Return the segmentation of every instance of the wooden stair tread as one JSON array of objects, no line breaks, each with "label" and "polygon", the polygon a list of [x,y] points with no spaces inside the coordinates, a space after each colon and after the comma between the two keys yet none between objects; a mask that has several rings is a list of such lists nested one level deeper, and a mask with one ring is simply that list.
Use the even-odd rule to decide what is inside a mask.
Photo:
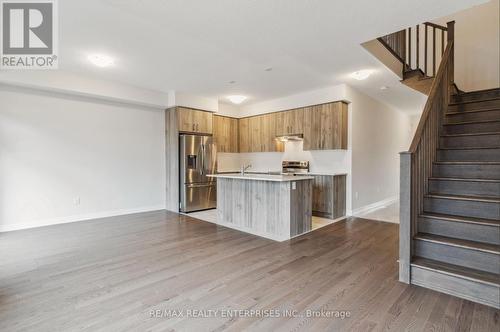
[{"label": "wooden stair tread", "polygon": [[483,196],[467,196],[459,195],[439,194],[427,194],[423,197],[432,198],[448,199],[452,200],[473,201],[477,201],[491,203],[500,203],[500,198],[491,197]]},{"label": "wooden stair tread", "polygon": [[491,98],[487,98],[474,100],[470,100],[457,102],[451,102],[450,101],[449,106],[454,106],[464,104],[475,103],[486,102],[491,101],[500,100],[500,97],[493,97]]},{"label": "wooden stair tread", "polygon": [[420,213],[419,217],[426,218],[431,218],[445,220],[454,222],[458,222],[483,225],[500,227],[500,220],[487,219],[471,217],[467,217],[457,216],[444,214],[425,212],[421,214]]},{"label": "wooden stair tread", "polygon": [[475,113],[488,112],[495,111],[499,111],[500,109],[500,107],[494,107],[496,108],[480,109],[469,110],[457,111],[447,112],[446,111],[445,116],[452,115],[450,116],[457,115],[468,114]]},{"label": "wooden stair tread", "polygon": [[500,287],[500,275],[493,273],[478,270],[456,265],[447,263],[424,258],[419,257],[415,257],[410,264],[413,266],[417,266],[421,268],[436,271],[458,277],[466,279],[483,283],[489,284],[493,286]]},{"label": "wooden stair tread", "polygon": [[442,124],[445,126],[457,125],[472,124],[489,123],[496,122],[500,122],[500,120],[480,120],[476,121],[466,121],[462,122],[446,123]]},{"label": "wooden stair tread", "polygon": [[487,243],[473,241],[454,238],[447,237],[438,235],[423,233],[417,233],[413,239],[430,242],[473,250],[490,253],[496,255],[500,255],[500,245],[496,245]]},{"label": "wooden stair tread", "polygon": [[480,150],[495,149],[499,149],[500,147],[500,146],[487,147],[481,146],[479,147],[458,147],[438,148],[438,150]]},{"label": "wooden stair tread", "polygon": [[500,162],[498,161],[435,161],[434,164],[456,164],[461,165],[459,164],[470,165],[479,165],[483,164],[494,165],[500,165]]},{"label": "wooden stair tread", "polygon": [[495,183],[500,183],[500,179],[487,179],[467,178],[461,178],[443,177],[430,177],[429,180],[451,181],[457,181],[472,182],[476,182]]},{"label": "wooden stair tread", "polygon": [[486,132],[480,133],[482,132],[476,133],[470,133],[452,134],[441,134],[440,137],[460,137],[479,136],[496,135],[500,135],[500,132],[496,131],[498,132]]}]

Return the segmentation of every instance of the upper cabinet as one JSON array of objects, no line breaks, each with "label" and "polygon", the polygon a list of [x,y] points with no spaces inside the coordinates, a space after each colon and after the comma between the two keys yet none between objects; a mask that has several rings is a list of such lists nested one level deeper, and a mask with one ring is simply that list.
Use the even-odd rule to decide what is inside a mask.
[{"label": "upper cabinet", "polygon": [[238,119],[239,148],[239,152],[244,153],[246,152],[250,152],[250,144],[249,139],[250,141],[249,128],[249,118],[242,118]]},{"label": "upper cabinet", "polygon": [[300,108],[298,109],[276,113],[276,136],[282,136],[294,134],[304,134],[304,108]]},{"label": "upper cabinet", "polygon": [[182,107],[177,107],[178,113],[178,126],[180,132],[195,133],[208,134],[212,134],[212,116],[213,116],[211,112],[203,111]]},{"label": "upper cabinet", "polygon": [[347,105],[344,101],[312,106],[304,109],[304,137],[303,150],[322,150],[347,149],[347,138],[348,118]]},{"label": "upper cabinet", "polygon": [[283,143],[276,140],[276,130],[277,118],[276,113],[271,113],[262,115],[239,119],[239,152],[270,152],[283,151]]},{"label": "upper cabinet", "polygon": [[218,152],[235,153],[239,152],[238,144],[239,138],[238,127],[238,119],[234,118],[216,115],[213,115],[213,136],[216,142]]}]

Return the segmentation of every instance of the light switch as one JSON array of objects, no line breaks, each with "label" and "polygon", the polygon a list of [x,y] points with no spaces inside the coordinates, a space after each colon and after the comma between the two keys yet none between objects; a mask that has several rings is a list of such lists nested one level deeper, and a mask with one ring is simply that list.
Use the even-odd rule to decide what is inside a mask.
[{"label": "light switch", "polygon": [[292,190],[296,190],[296,182],[292,182]]}]

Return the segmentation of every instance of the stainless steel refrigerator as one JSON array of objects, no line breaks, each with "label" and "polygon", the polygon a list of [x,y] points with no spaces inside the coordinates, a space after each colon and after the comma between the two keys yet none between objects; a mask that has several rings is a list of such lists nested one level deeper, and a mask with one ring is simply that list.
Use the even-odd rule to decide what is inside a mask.
[{"label": "stainless steel refrigerator", "polygon": [[191,135],[180,135],[179,145],[180,147],[180,212],[190,212],[214,208],[216,208],[216,179],[208,177],[206,175],[215,174],[217,169],[216,146],[211,136]]}]

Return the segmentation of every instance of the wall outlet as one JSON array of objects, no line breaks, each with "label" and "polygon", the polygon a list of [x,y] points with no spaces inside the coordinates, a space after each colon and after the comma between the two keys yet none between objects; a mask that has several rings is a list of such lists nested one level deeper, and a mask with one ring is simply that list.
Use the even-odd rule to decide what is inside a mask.
[{"label": "wall outlet", "polygon": [[80,197],[75,197],[73,201],[74,205],[76,206],[80,205]]},{"label": "wall outlet", "polygon": [[355,199],[358,200],[359,198],[359,193],[357,192],[355,192]]}]

